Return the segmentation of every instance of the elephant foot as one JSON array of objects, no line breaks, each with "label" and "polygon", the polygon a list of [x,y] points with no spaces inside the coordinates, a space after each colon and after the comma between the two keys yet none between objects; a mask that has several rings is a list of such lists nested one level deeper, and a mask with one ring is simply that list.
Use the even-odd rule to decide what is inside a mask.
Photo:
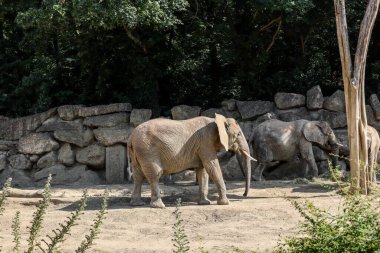
[{"label": "elephant foot", "polygon": [[145,205],[145,202],[143,201],[139,198],[137,199],[131,199],[130,204],[132,206],[141,206]]},{"label": "elephant foot", "polygon": [[229,200],[225,197],[223,198],[218,198],[217,203],[219,205],[229,205]]},{"label": "elephant foot", "polygon": [[211,203],[209,199],[205,198],[206,199],[200,199],[198,202],[199,205],[210,205]]},{"label": "elephant foot", "polygon": [[165,208],[165,206],[161,199],[161,198],[158,199],[153,201],[153,199],[150,203],[150,206],[153,208]]},{"label": "elephant foot", "polygon": [[262,176],[257,176],[253,175],[252,178],[252,180],[260,182],[265,180],[263,178]]}]

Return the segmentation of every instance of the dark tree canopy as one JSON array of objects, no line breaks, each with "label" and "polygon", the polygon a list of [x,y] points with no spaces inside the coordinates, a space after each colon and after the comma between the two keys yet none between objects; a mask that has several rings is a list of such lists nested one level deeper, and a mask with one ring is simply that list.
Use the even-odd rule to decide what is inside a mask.
[{"label": "dark tree canopy", "polygon": [[[86,0],[0,0],[0,27],[2,34],[0,38],[0,115],[17,116],[39,112],[54,106],[66,104],[83,104],[88,105],[118,102],[130,102],[136,107],[153,109],[155,114],[164,113],[172,106],[179,104],[200,105],[205,107],[218,106],[223,99],[232,98],[243,100],[252,99],[271,100],[277,91],[303,93],[313,85],[320,85],[326,95],[342,87],[339,53],[335,30],[334,3],[330,0],[304,0],[300,1],[276,0],[207,0]],[[379,18],[374,29],[367,62],[367,93],[380,93],[380,23]],[[351,38],[357,38],[361,17],[366,5],[362,0],[349,1],[347,8]],[[357,41],[352,41],[350,45],[355,46]]]}]

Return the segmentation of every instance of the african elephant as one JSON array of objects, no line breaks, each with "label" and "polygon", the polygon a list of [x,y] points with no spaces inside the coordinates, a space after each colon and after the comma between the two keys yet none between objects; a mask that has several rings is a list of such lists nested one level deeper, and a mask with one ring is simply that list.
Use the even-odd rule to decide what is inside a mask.
[{"label": "african elephant", "polygon": [[217,152],[224,149],[233,151],[240,154],[243,158],[245,166],[246,178],[245,191],[244,196],[247,196],[250,186],[251,172],[250,153],[249,146],[245,138],[241,129],[235,119],[229,118],[216,114],[215,119],[206,117],[197,117],[186,120],[174,120],[159,118],[148,121],[136,127],[132,132],[128,140],[128,154],[130,158],[132,166],[132,174],[134,183],[134,187],[131,199],[131,205],[143,205],[141,198],[141,188],[144,178],[148,181],[151,187],[151,207],[165,208],[160,196],[159,181],[160,176],[179,172],[191,168],[195,168],[197,178],[199,185],[199,199],[198,204],[211,204],[207,197],[208,191],[208,177],[210,176],[218,188],[219,197],[216,204],[226,205],[230,203],[226,196],[226,189],[221,170],[217,156]]},{"label": "african elephant", "polygon": [[371,126],[368,125],[367,128],[368,151],[368,167],[369,165],[368,178],[369,182],[376,182],[376,175],[377,159],[378,153],[380,146],[380,138],[378,133],[376,129]]},{"label": "african elephant", "polygon": [[[253,180],[262,181],[262,173],[271,163],[279,161],[291,161],[299,156],[306,161],[311,168],[314,177],[318,176],[318,169],[316,165],[312,148],[313,143],[317,145],[324,150],[337,154],[339,144],[332,130],[327,122],[319,121],[298,120],[290,122],[284,122],[276,119],[272,119],[264,122],[257,126],[253,131],[248,142],[252,145],[253,155],[257,160],[257,166],[253,174]],[[331,157],[334,165],[337,161],[337,156]]]}]

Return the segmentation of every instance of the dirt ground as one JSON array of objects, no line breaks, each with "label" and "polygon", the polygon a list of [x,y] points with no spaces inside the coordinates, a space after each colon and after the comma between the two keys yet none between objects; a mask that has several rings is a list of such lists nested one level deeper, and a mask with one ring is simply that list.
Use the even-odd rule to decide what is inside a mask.
[{"label": "dirt ground", "polygon": [[[130,207],[129,202],[132,188],[132,184],[120,185],[106,185],[94,187],[88,187],[90,197],[85,211],[77,225],[61,247],[64,252],[74,252],[86,235],[100,206],[102,192],[108,187],[110,194],[108,216],[102,225],[100,234],[94,245],[88,252],[122,253],[127,252],[172,252],[172,226],[175,221],[173,213],[175,209],[175,199],[182,197],[182,205],[181,209],[186,233],[190,242],[190,252],[201,252],[201,248],[210,252],[233,252],[233,246],[248,252],[252,250],[259,252],[272,252],[279,241],[291,235],[296,235],[301,218],[297,212],[283,196],[299,199],[308,199],[313,201],[317,206],[321,206],[334,212],[340,204],[340,197],[333,191],[316,183],[298,184],[294,181],[268,181],[260,183],[253,181],[249,197],[243,197],[244,182],[227,182],[228,196],[231,205],[225,206],[216,206],[216,199],[217,195],[215,186],[210,184],[210,199],[213,203],[208,206],[200,206],[196,204],[198,189],[192,182],[182,182],[172,185],[160,185],[164,196],[163,200],[167,207],[163,209],[151,209],[148,204],[142,207]],[[18,209],[21,213],[22,249],[25,249],[28,232],[28,227],[39,198],[10,197],[3,216],[0,216],[0,243],[3,252],[11,252],[13,247],[11,231],[12,218]],[[74,202],[80,199],[82,192],[81,188],[52,187],[53,200],[46,214],[41,235],[51,234],[51,230],[57,227],[58,223],[63,221],[78,206]],[[149,203],[150,190],[148,185],[143,185],[143,192],[144,200]],[[36,191],[35,188],[21,191],[25,194]]]}]

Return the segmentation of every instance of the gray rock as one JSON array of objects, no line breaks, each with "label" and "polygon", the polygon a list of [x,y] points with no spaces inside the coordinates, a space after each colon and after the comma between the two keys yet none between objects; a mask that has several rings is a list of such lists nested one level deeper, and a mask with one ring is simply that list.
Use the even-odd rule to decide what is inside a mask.
[{"label": "gray rock", "polygon": [[70,121],[66,121],[62,120],[59,118],[51,118],[47,120],[35,131],[38,132],[47,132],[62,131],[66,131],[79,130],[83,129],[83,127],[82,120]]},{"label": "gray rock", "polygon": [[172,118],[175,120],[184,120],[199,116],[200,114],[201,108],[197,106],[179,105],[174,107],[171,110]]},{"label": "gray rock", "polygon": [[302,119],[310,120],[310,116],[308,110],[304,107],[299,107],[301,108],[297,108],[285,110],[276,110],[275,113],[280,120],[287,122],[289,122]]},{"label": "gray rock", "polygon": [[17,187],[21,188],[26,187],[31,187],[35,185],[30,177],[30,173],[28,171],[9,168],[9,169],[0,172],[0,186],[2,187],[7,179],[12,177],[12,184],[11,182],[12,187]]},{"label": "gray rock", "polygon": [[104,115],[93,116],[85,118],[83,124],[87,126],[94,127],[112,127],[120,124],[129,122],[129,114],[125,112],[120,112],[122,113],[116,113]]},{"label": "gray rock", "polygon": [[201,113],[201,116],[207,116],[205,117],[215,118],[215,113],[220,114],[226,117],[227,118],[232,118],[236,119],[236,120],[241,118],[239,112],[235,111],[228,111],[224,109],[220,108],[211,108],[206,110]]},{"label": "gray rock", "polygon": [[64,142],[70,143],[80,147],[83,147],[88,145],[92,142],[93,138],[93,132],[89,129],[83,129],[81,130],[61,131],[55,131],[54,133],[54,137],[58,140]]},{"label": "gray rock", "polygon": [[8,151],[12,149],[17,149],[17,146],[18,142],[16,141],[10,141],[0,140],[0,151]]},{"label": "gray rock", "polygon": [[380,120],[380,102],[376,94],[372,94],[369,99],[369,102],[373,110],[374,114],[374,118],[378,121]]},{"label": "gray rock", "polygon": [[112,184],[116,184],[123,183],[125,180],[125,170],[127,165],[126,152],[126,148],[122,145],[114,145],[116,146],[107,147],[106,150],[106,179],[107,183]]},{"label": "gray rock", "polygon": [[103,145],[108,146],[115,145],[113,144],[120,143],[127,143],[128,138],[133,129],[132,127],[127,124],[123,124],[112,128],[102,128],[94,129],[93,132],[97,141]]},{"label": "gray rock", "polygon": [[19,118],[11,119],[3,121],[0,121],[0,140],[17,140],[33,131],[39,127],[45,120],[56,114],[57,110],[56,108],[53,108],[48,111],[33,115]]},{"label": "gray rock", "polygon": [[79,117],[79,109],[83,106],[79,105],[65,105],[58,107],[58,114],[61,119],[69,121],[73,120]]},{"label": "gray rock", "polygon": [[72,166],[75,162],[75,154],[71,147],[72,146],[68,143],[66,143],[62,145],[58,152],[58,161],[63,164],[67,166]]},{"label": "gray rock", "polygon": [[0,121],[5,121],[9,120],[9,118],[5,116],[1,115],[0,116]]},{"label": "gray rock", "polygon": [[274,101],[277,108],[282,109],[288,109],[305,106],[306,100],[305,96],[300,94],[290,93],[284,93],[280,92],[275,94]]},{"label": "gray rock", "polygon": [[48,167],[50,167],[56,164],[57,164],[58,158],[57,160],[57,155],[55,151],[52,151],[42,156],[37,162],[37,168],[42,169]]},{"label": "gray rock", "polygon": [[7,158],[6,154],[2,153],[0,155],[0,172],[4,170],[8,169],[8,165]]},{"label": "gray rock", "polygon": [[85,172],[87,170],[87,166],[85,165],[80,165],[72,167],[65,167],[65,166],[61,164],[57,164],[50,167],[43,169],[39,171],[34,174],[34,180],[37,181],[43,180],[47,178],[51,173],[52,177],[52,185],[71,184],[72,184],[78,181]]},{"label": "gray rock", "polygon": [[236,157],[237,156],[232,153],[226,152],[218,155],[222,172],[223,174],[223,178],[230,180],[240,180],[244,179],[244,176],[241,171]]},{"label": "gray rock", "polygon": [[373,127],[377,130],[380,131],[380,122],[375,119],[374,113],[372,107],[370,105],[366,105],[366,111],[367,119],[367,123]]},{"label": "gray rock", "polygon": [[345,112],[345,100],[344,93],[342,90],[338,90],[329,97],[325,98],[323,105],[323,108],[331,111],[340,112]]},{"label": "gray rock", "polygon": [[147,121],[151,118],[152,114],[152,111],[149,109],[133,109],[130,116],[130,124],[133,126],[137,126],[142,123]]},{"label": "gray rock", "polygon": [[317,109],[321,109],[323,106],[324,98],[321,89],[319,85],[317,85],[308,90],[306,94],[306,107],[311,110]]},{"label": "gray rock", "polygon": [[250,137],[253,129],[253,124],[255,124],[251,121],[245,121],[243,122],[239,122],[239,125],[242,130],[243,133],[245,138],[246,138],[248,141]]},{"label": "gray rock", "polygon": [[74,183],[77,185],[81,185],[79,186],[88,185],[95,185],[104,184],[105,182],[97,172],[90,170],[85,170],[85,171],[81,173],[79,180]]},{"label": "gray rock", "polygon": [[330,111],[326,110],[322,110],[321,118],[320,120],[328,122],[331,128],[342,128],[347,126],[347,121],[346,114],[343,112]]},{"label": "gray rock", "polygon": [[241,116],[243,120],[251,119],[269,112],[273,112],[274,110],[274,103],[269,101],[237,101],[236,103]]},{"label": "gray rock", "polygon": [[117,112],[129,112],[133,109],[132,108],[131,104],[127,103],[114,103],[116,104],[102,105],[95,106],[89,107],[80,107],[79,110],[79,116],[84,117],[94,116],[99,115],[107,114]]},{"label": "gray rock", "polygon": [[22,170],[26,170],[31,169],[32,165],[31,161],[23,154],[16,154],[9,157],[8,158],[9,163],[12,168],[15,169]]},{"label": "gray rock", "polygon": [[227,100],[223,100],[221,104],[223,109],[227,111],[235,111],[237,109],[236,104],[236,100],[234,99],[231,99]]},{"label": "gray rock", "polygon": [[24,137],[20,138],[18,145],[18,148],[19,152],[26,154],[41,154],[46,153],[59,148],[59,144],[46,133],[33,133]]},{"label": "gray rock", "polygon": [[76,154],[76,161],[80,163],[85,164],[94,168],[104,168],[105,162],[105,149],[104,147],[97,144],[93,144],[89,146],[82,149],[79,149]]},{"label": "gray rock", "polygon": [[29,160],[34,163],[38,161],[40,157],[39,155],[29,155]]}]

